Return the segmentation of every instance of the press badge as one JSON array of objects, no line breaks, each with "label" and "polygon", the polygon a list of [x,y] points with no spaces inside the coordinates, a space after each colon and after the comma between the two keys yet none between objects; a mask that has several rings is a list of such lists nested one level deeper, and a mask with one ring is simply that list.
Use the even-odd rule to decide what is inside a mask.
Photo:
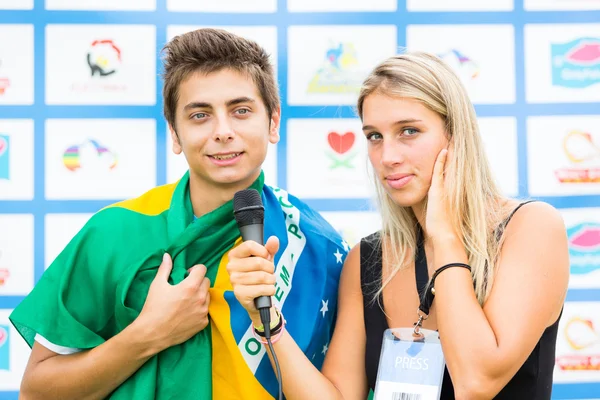
[{"label": "press badge", "polygon": [[374,400],[439,400],[445,365],[445,360],[443,354],[438,331],[420,329],[420,335],[414,335],[414,328],[400,328],[398,329],[387,329],[384,333],[382,348],[375,390]]}]

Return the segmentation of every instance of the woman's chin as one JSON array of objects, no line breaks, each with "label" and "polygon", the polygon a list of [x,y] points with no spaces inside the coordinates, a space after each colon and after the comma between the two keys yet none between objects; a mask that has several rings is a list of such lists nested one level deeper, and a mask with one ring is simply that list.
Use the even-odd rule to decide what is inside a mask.
[{"label": "woman's chin", "polygon": [[417,204],[421,203],[424,200],[425,196],[420,196],[413,192],[405,192],[394,190],[388,190],[387,191],[390,198],[397,206],[402,207],[412,207]]}]

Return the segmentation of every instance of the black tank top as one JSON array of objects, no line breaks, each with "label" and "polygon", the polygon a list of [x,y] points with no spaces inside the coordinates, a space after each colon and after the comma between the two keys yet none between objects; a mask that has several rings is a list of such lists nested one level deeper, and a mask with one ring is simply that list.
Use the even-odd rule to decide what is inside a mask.
[{"label": "black tank top", "polygon": [[[378,239],[379,231],[361,240],[360,248],[361,266],[361,285],[363,296],[364,318],[366,333],[366,346],[365,363],[368,385],[371,390],[375,389],[377,375],[384,331],[389,328],[386,317],[379,305],[383,306],[383,296],[379,295],[379,301],[371,301],[374,286],[381,285],[382,261],[382,252],[381,243]],[[494,399],[500,400],[550,400],[553,380],[553,370],[555,362],[555,349],[560,315],[556,322],[545,330],[536,346],[520,369]],[[455,400],[454,390],[447,367],[444,372],[441,395],[441,400]],[[517,207],[501,225],[497,231],[499,235],[516,211],[523,205],[529,202],[524,202]],[[417,254],[424,254],[423,243],[419,240]],[[428,273],[425,264],[425,270],[420,273]]]}]

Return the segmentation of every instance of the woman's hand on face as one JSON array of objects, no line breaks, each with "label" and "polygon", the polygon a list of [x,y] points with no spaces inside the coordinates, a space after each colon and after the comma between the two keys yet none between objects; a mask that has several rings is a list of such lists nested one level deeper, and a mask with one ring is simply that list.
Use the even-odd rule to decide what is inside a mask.
[{"label": "woman's hand on face", "polygon": [[440,238],[447,238],[456,237],[456,232],[452,225],[449,216],[448,200],[447,196],[444,171],[448,157],[448,149],[444,148],[440,152],[437,157],[434,166],[431,184],[428,193],[428,198],[425,224],[426,231],[428,236],[433,239]]}]

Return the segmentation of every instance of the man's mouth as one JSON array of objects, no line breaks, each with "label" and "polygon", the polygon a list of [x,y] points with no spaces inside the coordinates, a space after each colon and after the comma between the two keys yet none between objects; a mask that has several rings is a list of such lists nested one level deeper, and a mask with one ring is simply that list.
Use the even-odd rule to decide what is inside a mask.
[{"label": "man's mouth", "polygon": [[219,154],[211,155],[209,157],[219,160],[227,160],[235,158],[242,154],[242,152],[238,152],[236,153]]}]

